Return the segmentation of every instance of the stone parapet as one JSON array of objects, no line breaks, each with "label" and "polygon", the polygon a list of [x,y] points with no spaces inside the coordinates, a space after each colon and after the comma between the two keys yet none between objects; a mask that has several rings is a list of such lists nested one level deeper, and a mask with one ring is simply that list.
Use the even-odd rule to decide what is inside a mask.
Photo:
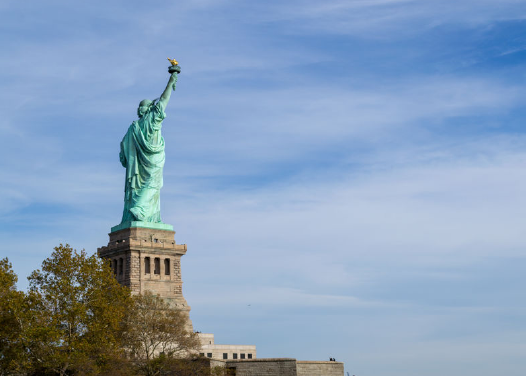
[{"label": "stone parapet", "polygon": [[226,369],[235,369],[235,376],[297,376],[296,365],[296,359],[290,358],[259,358],[261,359],[245,360],[234,360],[226,362]]},{"label": "stone parapet", "polygon": [[235,376],[344,376],[344,364],[340,362],[330,361],[298,361],[293,358],[260,358],[249,360],[229,360],[225,361],[225,368],[235,370]]},{"label": "stone parapet", "polygon": [[344,363],[340,362],[332,361],[297,361],[297,376],[344,376]]},{"label": "stone parapet", "polygon": [[146,250],[163,253],[167,251],[171,251],[175,254],[184,255],[187,250],[186,244],[176,244],[174,237],[175,231],[162,230],[146,228],[132,228],[123,229],[109,234],[110,239],[108,245],[98,248],[98,252],[101,257],[105,257],[114,252],[118,252],[122,249],[131,248],[138,250]]}]

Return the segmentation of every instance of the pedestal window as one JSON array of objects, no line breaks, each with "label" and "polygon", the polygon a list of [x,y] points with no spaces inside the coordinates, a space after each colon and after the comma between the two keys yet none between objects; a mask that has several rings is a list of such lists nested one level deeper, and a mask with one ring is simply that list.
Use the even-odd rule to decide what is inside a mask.
[{"label": "pedestal window", "polygon": [[144,260],[144,266],[145,274],[149,274],[151,273],[150,268],[150,257],[145,257]]},{"label": "pedestal window", "polygon": [[166,275],[170,275],[171,271],[170,270],[170,259],[166,258],[165,260],[164,258],[164,274]]}]

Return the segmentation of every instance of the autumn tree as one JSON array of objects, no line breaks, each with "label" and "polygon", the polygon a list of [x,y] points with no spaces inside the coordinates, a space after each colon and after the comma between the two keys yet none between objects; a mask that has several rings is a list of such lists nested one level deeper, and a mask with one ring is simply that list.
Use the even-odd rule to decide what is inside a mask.
[{"label": "autumn tree", "polygon": [[123,376],[142,375],[154,376],[173,375],[210,375],[210,366],[203,363],[203,359],[195,359],[201,344],[196,334],[188,330],[188,318],[179,311],[171,309],[163,299],[149,292],[132,297],[129,290],[118,283],[107,263],[96,256],[74,250],[68,245],[59,245],[42,264],[41,269],[34,271],[29,278],[30,286],[27,294],[16,290],[17,277],[7,259],[0,260],[0,376],[9,375],[74,375],[78,376],[99,375]]},{"label": "autumn tree", "polygon": [[163,375],[177,364],[176,359],[188,359],[200,349],[200,341],[195,333],[188,331],[187,319],[182,312],[173,309],[161,298],[148,291],[141,295],[133,296],[134,303],[128,317],[125,341],[129,352],[142,374],[149,376]]},{"label": "autumn tree", "polygon": [[30,283],[29,296],[31,317],[23,331],[27,354],[34,370],[44,373],[50,371],[61,376],[72,373],[81,374],[98,374],[111,365],[114,359],[121,357],[125,317],[132,303],[129,290],[119,285],[107,264],[94,255],[88,256],[85,251],[78,252],[66,244],[56,247],[50,258],[43,261],[41,269],[34,271],[28,279]]},{"label": "autumn tree", "polygon": [[229,369],[223,366],[211,366],[211,359],[209,358],[195,356],[182,358],[173,358],[161,355],[154,360],[152,368],[156,370],[158,376],[230,376]]},{"label": "autumn tree", "polygon": [[25,309],[26,302],[24,293],[16,290],[17,277],[12,268],[7,258],[0,259],[0,375],[18,374],[24,370],[27,364],[24,352],[24,347],[21,340],[21,317]]}]

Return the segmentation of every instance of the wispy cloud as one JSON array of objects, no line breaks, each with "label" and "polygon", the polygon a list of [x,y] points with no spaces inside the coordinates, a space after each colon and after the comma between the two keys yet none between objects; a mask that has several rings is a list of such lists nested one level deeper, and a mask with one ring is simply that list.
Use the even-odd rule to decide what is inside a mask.
[{"label": "wispy cloud", "polygon": [[397,0],[365,1],[357,0],[355,1],[334,1],[323,3],[312,1],[298,1],[282,3],[274,7],[267,7],[254,14],[254,18],[266,22],[273,22],[284,25],[286,31],[312,34],[323,32],[345,34],[368,38],[387,38],[391,39],[417,35],[423,31],[431,29],[441,25],[452,25],[473,27],[511,20],[523,20],[526,16],[526,8],[522,2],[517,0],[508,0],[497,3],[491,0],[477,1],[469,0],[445,4],[441,1]]}]

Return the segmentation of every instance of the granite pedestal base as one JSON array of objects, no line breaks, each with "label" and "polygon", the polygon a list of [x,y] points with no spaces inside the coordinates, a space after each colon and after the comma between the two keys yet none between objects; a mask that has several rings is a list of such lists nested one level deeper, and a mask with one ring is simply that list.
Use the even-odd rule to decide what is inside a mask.
[{"label": "granite pedestal base", "polygon": [[108,245],[98,248],[98,255],[102,258],[109,260],[118,281],[131,289],[132,294],[139,294],[149,291],[163,298],[173,308],[181,311],[188,317],[189,329],[193,328],[189,316],[190,307],[183,296],[182,288],[181,263],[181,256],[185,255],[188,247],[184,244],[180,245],[176,243],[174,238],[175,232],[170,230],[142,227],[128,227],[109,233],[110,239]]}]

